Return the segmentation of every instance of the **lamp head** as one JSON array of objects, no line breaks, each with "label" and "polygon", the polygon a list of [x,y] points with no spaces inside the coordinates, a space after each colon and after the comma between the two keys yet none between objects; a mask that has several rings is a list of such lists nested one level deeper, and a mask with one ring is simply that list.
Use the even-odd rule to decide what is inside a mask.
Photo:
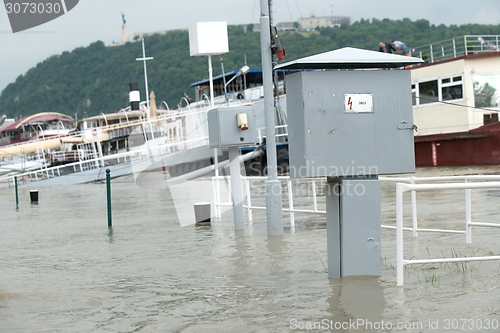
[{"label": "lamp head", "polygon": [[242,67],[239,71],[237,75],[244,75],[248,73],[250,69],[250,67],[246,65]]}]

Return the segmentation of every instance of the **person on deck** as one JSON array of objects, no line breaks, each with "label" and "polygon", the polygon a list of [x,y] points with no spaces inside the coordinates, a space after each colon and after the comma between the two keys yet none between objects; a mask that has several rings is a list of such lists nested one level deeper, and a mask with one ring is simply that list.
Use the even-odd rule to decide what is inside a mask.
[{"label": "person on deck", "polygon": [[381,42],[379,44],[379,51],[385,53],[392,53],[392,51],[396,51],[397,50],[392,44],[388,44]]},{"label": "person on deck", "polygon": [[406,55],[411,54],[411,51],[409,47],[404,43],[400,41],[394,41],[394,39],[391,43],[391,45],[397,49],[397,53]]}]

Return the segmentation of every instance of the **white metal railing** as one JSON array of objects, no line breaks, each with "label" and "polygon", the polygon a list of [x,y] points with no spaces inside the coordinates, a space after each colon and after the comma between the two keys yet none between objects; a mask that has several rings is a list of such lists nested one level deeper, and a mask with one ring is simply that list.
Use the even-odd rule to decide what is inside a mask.
[{"label": "white metal railing", "polygon": [[443,60],[455,58],[471,54],[475,54],[495,52],[500,50],[500,35],[467,35],[457,38],[450,39],[427,45],[416,47],[412,49],[412,55],[422,58],[425,61],[430,63]]},{"label": "white metal railing", "polygon": [[[284,124],[286,125],[279,125],[275,126],[275,137],[277,138],[284,137],[288,137],[288,125]],[[265,127],[259,127],[261,128],[257,128],[259,142],[262,142],[265,135],[262,135],[262,132],[265,131]],[[276,131],[280,131],[278,130],[283,130],[283,133],[276,133]]]},{"label": "white metal railing", "polygon": [[[471,226],[500,227],[500,224],[480,222],[473,222],[471,216],[472,212],[471,191],[470,189],[465,189],[465,230],[450,230],[418,228],[416,191],[411,191],[412,228],[402,228],[405,230],[411,230],[413,233],[413,237],[418,237],[418,231],[427,232],[460,233],[465,234],[466,243],[470,244],[472,240],[472,235]],[[466,176],[451,176],[429,177],[379,177],[379,180],[389,182],[404,182],[412,184],[427,182],[451,182],[462,181],[465,183],[469,183],[473,181],[500,181],[500,175],[470,175]],[[396,229],[396,226],[392,226],[382,225],[382,227]],[[439,185],[446,189],[446,183]]]},{"label": "white metal railing", "polygon": [[[297,209],[294,203],[294,193],[292,179],[288,176],[277,176],[278,180],[286,183],[288,206],[281,209],[285,212],[289,212],[290,220],[290,226],[293,232],[295,228],[295,213],[299,212],[302,213],[313,213],[326,214],[326,210],[319,210],[318,207],[317,182],[324,182],[326,178],[309,178],[305,181],[311,181],[311,193],[313,209]],[[259,181],[264,182],[269,178],[265,176],[241,176],[242,180],[245,184],[244,190],[246,194],[246,204],[243,205],[247,212],[248,220],[253,222],[253,210],[265,210],[266,206],[258,206],[252,205],[251,187],[251,183]],[[230,206],[232,205],[230,192],[228,201],[222,202],[220,196],[216,194],[220,188],[220,180],[228,181],[229,176],[214,176],[212,178],[215,196],[214,198],[215,214],[215,218],[221,218],[221,213],[219,207],[224,206]],[[305,182],[299,182],[303,184]]]},{"label": "white metal railing", "polygon": [[[405,260],[403,254],[403,230],[409,230],[413,232],[413,236],[418,237],[418,231],[446,233],[465,234],[467,244],[472,242],[472,226],[493,227],[500,227],[500,224],[472,221],[472,209],[471,190],[479,188],[500,188],[500,175],[470,175],[465,176],[421,177],[378,177],[381,182],[396,182],[396,226],[380,225],[384,228],[396,229],[397,251],[397,285],[403,285],[403,269],[405,265],[444,262],[457,262],[491,260],[500,260],[500,256],[427,259],[417,259]],[[461,230],[418,228],[416,194],[417,190],[442,190],[445,189],[465,189],[465,228]],[[327,214],[325,210],[318,210],[317,182],[325,182],[325,178],[313,178],[303,179],[300,183],[311,181],[312,203],[314,209],[296,209],[294,203],[294,192],[292,182],[289,176],[281,176],[277,178],[287,183],[287,189],[288,207],[284,207],[282,211],[289,212],[291,231],[295,230],[294,214],[298,212]],[[252,204],[251,182],[258,181],[262,182],[268,179],[267,177],[246,176],[241,178],[245,183],[246,203],[243,207],[247,209],[248,220],[253,221],[252,209],[266,210],[264,206],[256,206]],[[227,176],[212,177],[214,190],[215,217],[220,219],[221,215],[219,207],[232,205],[230,192],[228,201],[221,202],[219,190],[221,180],[227,180]],[[403,192],[411,192],[412,228],[403,227]],[[418,182],[434,182],[425,184],[415,184]],[[456,181],[463,181],[463,183],[456,183]]]},{"label": "white metal railing", "polygon": [[[471,193],[470,189],[466,189],[465,193],[466,197],[465,204],[465,230],[459,230],[433,229],[418,227],[416,191],[411,191],[412,223],[412,227],[402,229],[412,231],[414,237],[418,237],[418,232],[432,232],[455,233],[465,234],[466,238],[466,243],[471,243],[472,237],[472,233],[471,226],[500,227],[500,224],[472,221]],[[317,187],[316,182],[325,182],[325,178],[309,178],[300,183],[311,181],[311,195],[313,209],[298,209],[294,208],[293,197],[293,188],[292,181],[289,176],[281,176],[277,178],[286,183],[288,203],[288,207],[282,210],[290,213],[290,225],[294,226],[294,212],[327,214],[325,210],[318,210]],[[379,180],[385,182],[406,182],[410,184],[414,184],[418,182],[447,182],[461,180],[467,183],[480,180],[496,180],[500,181],[500,175],[471,175],[469,176],[453,176],[431,177],[379,177]],[[253,220],[252,209],[261,210],[266,207],[252,205],[251,190],[251,182],[268,180],[266,176],[241,176],[242,179],[245,183],[246,203],[245,208],[247,209],[249,222]],[[216,210],[215,217],[221,218],[219,206],[232,206],[230,196],[226,202],[221,202],[220,193],[220,180],[227,180],[229,176],[217,176],[212,177],[215,196],[214,202]],[[384,225],[380,227],[391,229],[396,229],[398,226]]]},{"label": "white metal railing", "polygon": [[[411,264],[441,263],[448,262],[484,261],[487,260],[500,260],[500,256],[465,257],[457,258],[420,259],[404,259],[404,255],[403,250],[404,246],[403,227],[403,196],[404,192],[422,190],[460,189],[466,189],[466,204],[468,208],[466,208],[466,230],[460,233],[470,234],[466,239],[470,242],[471,225],[481,226],[500,227],[500,224],[484,223],[475,223],[471,222],[471,209],[470,190],[480,188],[500,188],[500,181],[470,183],[472,182],[468,181],[464,183],[418,184],[412,184],[396,183],[396,202],[397,256],[397,285],[401,287],[404,283],[404,266]],[[425,231],[450,232],[445,230],[429,229]]]}]

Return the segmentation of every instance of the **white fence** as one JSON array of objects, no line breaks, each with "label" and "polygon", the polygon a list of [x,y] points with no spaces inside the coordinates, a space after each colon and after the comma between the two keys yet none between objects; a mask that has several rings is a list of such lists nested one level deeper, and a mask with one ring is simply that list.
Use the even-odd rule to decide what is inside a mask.
[{"label": "white fence", "polygon": [[[302,213],[313,213],[326,214],[326,210],[318,210],[317,182],[325,182],[325,178],[311,178],[307,179],[311,182],[311,192],[313,209],[297,209],[294,205],[294,191],[292,181],[289,176],[279,176],[278,180],[286,183],[288,206],[283,208],[283,212],[288,212],[290,217],[290,225],[292,232],[295,230],[295,213],[299,212]],[[265,176],[242,176],[242,180],[245,184],[244,188],[244,192],[246,195],[246,203],[244,207],[247,211],[247,216],[249,221],[253,221],[253,210],[265,210],[266,206],[256,206],[252,205],[252,199],[251,186],[253,182],[264,182],[269,178]],[[221,202],[220,191],[220,181],[228,180],[226,176],[212,176],[215,198],[214,196],[215,214],[216,219],[221,217],[221,213],[220,206],[231,206],[232,204],[229,196],[228,201]]]},{"label": "white fence", "polygon": [[[478,176],[417,177],[402,178],[398,177],[378,177],[383,182],[396,182],[396,226],[380,225],[384,228],[396,229],[397,253],[397,286],[403,286],[404,265],[417,264],[473,261],[494,260],[500,260],[500,256],[427,259],[417,259],[405,260],[403,253],[404,244],[403,239],[404,230],[412,231],[414,237],[418,237],[418,232],[431,232],[464,234],[468,245],[472,240],[472,226],[491,227],[500,227],[500,224],[472,221],[472,209],[471,190],[482,188],[500,188],[500,176]],[[445,189],[465,189],[465,206],[464,229],[460,230],[442,229],[418,228],[416,191],[435,190],[443,190]],[[290,218],[290,226],[293,233],[295,229],[295,212],[327,214],[325,210],[318,210],[317,184],[326,182],[325,178],[312,178],[307,180],[311,182],[311,197],[313,209],[296,209],[294,203],[294,194],[293,183],[289,176],[282,176],[277,178],[286,184],[288,203],[288,207],[283,207],[283,212],[289,212]],[[248,177],[241,177],[245,184],[246,202],[244,206],[247,210],[248,220],[253,221],[252,209],[266,210],[266,207],[252,205],[251,183],[257,181],[264,182],[268,177]],[[220,206],[232,206],[231,201],[221,202],[220,193],[220,181],[227,178],[223,176],[212,177],[215,197],[215,217],[221,218]],[[411,192],[412,228],[404,227],[403,220],[403,196],[405,192]],[[419,182],[428,182],[425,184],[415,184]]]},{"label": "white fence", "polygon": [[[466,238],[466,243],[470,244],[472,239],[471,226],[481,226],[500,227],[500,224],[487,223],[481,222],[472,222],[471,217],[472,211],[471,192],[472,187],[465,189],[465,230],[454,230],[432,229],[418,228],[416,190],[411,190],[412,222],[412,228],[402,228],[405,230],[411,230],[414,237],[418,237],[418,232],[420,231],[424,232],[428,231],[432,232],[455,233],[464,233]],[[465,183],[469,183],[473,181],[500,181],[500,176],[492,175],[470,175],[468,176],[453,176],[431,177],[409,177],[405,178],[397,177],[379,177],[380,181],[391,182],[405,182],[410,184],[435,182],[446,182],[439,185],[438,189],[442,189],[463,188],[461,187],[455,187],[449,182],[461,181]],[[485,186],[483,187],[473,187],[476,188],[488,188],[491,186]],[[393,226],[384,226],[382,227],[391,228],[397,228]]]},{"label": "white fence", "polygon": [[[396,184],[396,203],[397,255],[397,285],[401,287],[404,283],[404,266],[411,264],[422,264],[475,261],[500,260],[500,256],[490,256],[430,259],[404,259],[404,239],[403,234],[404,230],[411,230],[416,238],[418,231],[423,231],[447,233],[463,233],[466,237],[466,243],[471,243],[472,239],[472,226],[495,227],[500,227],[500,224],[493,223],[477,222],[472,222],[472,209],[471,190],[482,188],[500,188],[500,181],[478,182],[473,183],[472,180],[500,180],[500,176],[456,176],[452,177],[439,177],[398,179],[409,181],[411,184],[399,183]],[[464,230],[421,229],[418,228],[416,213],[416,192],[428,190],[443,190],[446,189],[465,189],[465,225]],[[412,191],[412,212],[413,228],[403,228],[403,198],[404,192]],[[415,184],[418,181],[452,181],[455,180],[463,180],[463,183],[447,183]]]}]

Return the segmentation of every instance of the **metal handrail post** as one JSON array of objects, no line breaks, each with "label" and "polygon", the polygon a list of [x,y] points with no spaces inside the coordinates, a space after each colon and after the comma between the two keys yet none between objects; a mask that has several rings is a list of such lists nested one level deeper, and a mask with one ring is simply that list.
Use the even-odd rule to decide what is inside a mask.
[{"label": "metal handrail post", "polygon": [[[215,183],[216,199],[218,204],[220,204],[220,183],[218,178],[219,174],[218,152],[218,151],[217,147],[213,149],[214,157],[214,164],[215,174],[216,178]],[[217,218],[221,218],[221,210],[220,206],[216,206],[216,214]]]},{"label": "metal handrail post", "polygon": [[213,176],[212,179],[212,186],[213,190],[214,204],[214,213],[216,218],[219,218],[218,213],[218,206],[217,195],[216,182]]},{"label": "metal handrail post", "polygon": [[252,222],[253,220],[252,206],[251,199],[250,182],[248,178],[249,177],[245,177],[246,192],[247,200],[247,211],[249,222]]},{"label": "metal handrail post", "polygon": [[[465,189],[465,205],[466,205],[465,209],[465,213],[466,217],[465,216],[466,228],[465,232],[466,236],[466,243],[469,244],[471,243],[471,224],[470,226],[471,220],[471,189]],[[471,181],[467,179],[466,178],[465,182],[468,183]]]},{"label": "metal handrail post", "polygon": [[16,202],[16,209],[17,209],[19,205],[18,194],[18,187],[17,176],[15,176],[14,179],[15,194]]},{"label": "metal handrail post", "polygon": [[314,212],[317,212],[317,201],[316,188],[316,184],[314,178],[312,181],[313,203],[313,206]]},{"label": "metal handrail post", "polygon": [[290,222],[291,230],[293,231],[295,230],[294,217],[294,213],[293,196],[292,183],[290,178],[288,179],[287,180],[288,196],[289,206]]},{"label": "metal handrail post", "polygon": [[[413,237],[418,237],[418,229],[417,210],[416,191],[411,191],[412,209],[412,223]],[[410,181],[411,184],[415,184],[415,178],[411,176]]]},{"label": "metal handrail post", "polygon": [[403,189],[404,183],[396,183],[396,218],[397,236],[396,234],[397,244],[397,286],[403,286],[404,282],[404,267],[403,244]]}]

